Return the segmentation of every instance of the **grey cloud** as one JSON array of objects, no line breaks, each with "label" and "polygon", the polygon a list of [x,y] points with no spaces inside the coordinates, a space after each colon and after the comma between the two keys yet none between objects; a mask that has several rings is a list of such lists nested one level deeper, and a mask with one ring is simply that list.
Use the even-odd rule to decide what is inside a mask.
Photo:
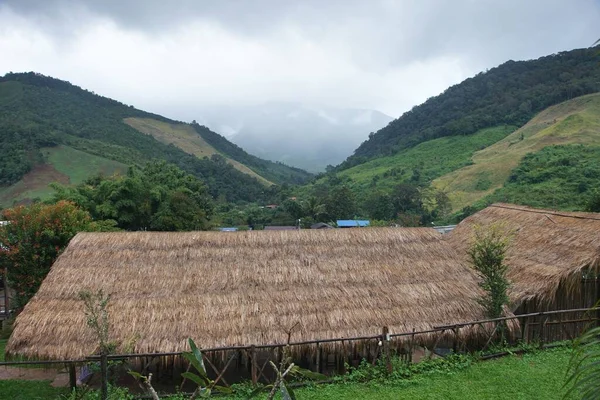
[{"label": "grey cloud", "polygon": [[[12,49],[15,59],[0,61],[0,73],[23,68],[45,71],[97,91],[159,112],[173,110],[174,115],[193,116],[195,107],[212,102],[247,103],[272,100],[319,101],[332,105],[381,109],[394,116],[466,77],[510,59],[526,59],[590,44],[598,37],[597,22],[600,18],[600,3],[596,0],[465,0],[461,1],[441,0],[303,0],[218,0],[210,1],[178,0],[0,0],[0,13],[7,9],[33,24],[21,27],[18,38],[26,37],[27,52]],[[17,24],[8,17],[0,22],[0,43],[12,33],[1,25]],[[181,63],[186,60],[199,68],[186,67]],[[109,25],[97,21],[113,21]],[[40,44],[40,36],[48,41]],[[4,45],[10,47],[10,38]]]}]

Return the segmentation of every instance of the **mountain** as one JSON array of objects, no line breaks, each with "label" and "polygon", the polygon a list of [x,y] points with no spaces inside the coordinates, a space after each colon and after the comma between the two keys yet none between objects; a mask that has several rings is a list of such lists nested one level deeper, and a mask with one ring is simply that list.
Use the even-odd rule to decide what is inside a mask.
[{"label": "mountain", "polygon": [[223,135],[249,152],[263,158],[281,162],[315,172],[324,171],[327,165],[336,165],[345,159],[362,142],[368,137],[369,133],[377,130],[388,124],[392,118],[378,111],[359,109],[344,109],[295,103],[272,102],[266,104],[242,107],[224,106],[207,107],[200,110],[198,120],[211,129]]},{"label": "mountain", "polygon": [[[591,94],[567,101],[544,110],[519,129],[488,147],[473,154],[470,164],[433,180],[433,186],[443,190],[449,194],[453,209],[458,210],[487,198],[503,201],[542,207],[556,207],[570,209],[582,208],[588,196],[595,189],[600,189],[600,119],[600,94]],[[588,163],[596,166],[589,170]]]},{"label": "mountain", "polygon": [[264,196],[265,188],[273,184],[302,183],[311,176],[306,171],[261,159],[249,154],[223,137],[198,124],[186,124],[140,110],[82,89],[70,83],[31,72],[27,73],[10,73],[0,78],[0,149],[3,156],[0,160],[0,205],[49,195],[48,183],[55,181],[73,184],[79,183],[91,176],[100,173],[109,174],[126,171],[127,165],[141,165],[152,159],[161,159],[175,164],[205,181],[212,196],[231,201],[255,201]]},{"label": "mountain", "polygon": [[308,185],[299,189],[295,195],[306,198],[330,192],[332,187],[344,186],[350,189],[359,208],[357,212],[363,216],[377,219],[375,206],[384,199],[401,204],[405,200],[402,193],[419,192],[425,209],[434,210],[439,204],[438,194],[444,193],[446,215],[434,217],[446,222],[457,221],[493,202],[506,202],[536,207],[569,210],[587,210],[596,198],[600,205],[600,92],[568,100],[545,109],[521,127],[505,125],[482,129],[470,135],[451,136],[425,141],[413,147],[400,150],[396,155],[378,157],[350,168],[325,174]]},{"label": "mountain", "polygon": [[421,105],[415,107],[372,135],[355,150],[354,154],[339,166],[338,170],[350,168],[378,157],[393,155],[426,141],[442,137],[469,135],[484,129],[504,125],[522,126],[537,113],[552,105],[583,95],[600,91],[600,61],[597,48],[567,51],[530,61],[510,61],[449,88],[438,96],[431,98]]}]

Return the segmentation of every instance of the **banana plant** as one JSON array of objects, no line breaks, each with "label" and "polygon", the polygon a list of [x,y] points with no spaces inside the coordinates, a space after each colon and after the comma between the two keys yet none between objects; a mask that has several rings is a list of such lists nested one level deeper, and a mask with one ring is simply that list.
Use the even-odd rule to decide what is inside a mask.
[{"label": "banana plant", "polygon": [[274,383],[259,388],[252,392],[249,398],[253,398],[262,392],[270,391],[267,397],[267,400],[273,400],[278,390],[281,394],[282,400],[296,400],[295,394],[290,386],[288,385],[287,378],[292,377],[300,379],[319,380],[327,379],[325,375],[301,368],[293,363],[290,358],[286,357],[287,351],[287,345],[284,349],[284,354],[278,367],[274,362],[269,361],[276,374],[276,378]]},{"label": "banana plant", "polygon": [[[232,394],[232,389],[217,385],[216,382],[208,377],[204,363],[202,353],[193,340],[188,338],[191,351],[181,354],[194,368],[195,372],[186,371],[181,376],[195,383],[197,387],[189,399],[194,400],[198,398],[210,398],[214,391],[223,394]],[[147,378],[138,372],[130,371],[128,373],[141,382],[143,386],[149,393],[153,400],[160,400],[151,383],[152,374],[149,374]]]},{"label": "banana plant", "polygon": [[190,400],[194,400],[198,397],[203,398],[209,398],[214,391],[223,394],[232,394],[232,389],[222,386],[216,385],[215,381],[210,379],[207,374],[203,359],[203,356],[200,350],[191,338],[188,339],[191,350],[191,352],[182,353],[182,356],[187,359],[194,368],[195,368],[196,372],[186,372],[182,374],[183,377],[192,381],[198,385],[191,397]]}]

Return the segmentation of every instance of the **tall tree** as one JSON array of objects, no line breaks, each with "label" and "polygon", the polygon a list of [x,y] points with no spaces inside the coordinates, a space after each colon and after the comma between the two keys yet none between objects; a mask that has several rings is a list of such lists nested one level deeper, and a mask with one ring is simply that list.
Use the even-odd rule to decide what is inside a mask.
[{"label": "tall tree", "polygon": [[0,266],[6,274],[10,287],[15,290],[15,307],[22,308],[36,292],[55,260],[76,233],[86,230],[103,230],[101,224],[93,223],[88,213],[80,209],[70,202],[61,201],[56,204],[46,205],[38,203],[27,207],[21,206],[3,211],[2,216],[8,223],[0,228]]}]

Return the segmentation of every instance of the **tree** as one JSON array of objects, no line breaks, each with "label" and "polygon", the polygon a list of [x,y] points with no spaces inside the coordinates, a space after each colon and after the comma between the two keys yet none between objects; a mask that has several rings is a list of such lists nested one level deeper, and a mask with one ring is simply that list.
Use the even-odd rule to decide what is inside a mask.
[{"label": "tree", "polygon": [[304,211],[304,216],[310,217],[313,221],[317,222],[326,214],[325,206],[316,196],[312,196],[305,202],[303,207]]},{"label": "tree", "polygon": [[143,168],[131,167],[126,176],[114,176],[107,178],[93,178],[74,188],[67,188],[55,185],[57,192],[55,200],[66,199],[74,202],[89,212],[94,219],[115,219],[120,228],[132,231],[149,229],[170,231],[179,230],[184,231],[206,229],[210,226],[208,221],[213,211],[213,203],[203,182],[173,165],[162,161],[149,163]]},{"label": "tree", "polygon": [[53,205],[35,204],[28,207],[21,206],[3,211],[3,217],[8,223],[0,228],[0,266],[5,271],[11,288],[15,290],[15,306],[21,309],[36,292],[55,260],[76,233],[86,230],[98,230],[98,225],[92,222],[89,214],[68,201],[61,201]]},{"label": "tree", "polygon": [[507,292],[510,285],[507,276],[508,267],[504,262],[505,254],[509,243],[508,237],[499,226],[493,225],[488,230],[476,229],[474,240],[468,252],[472,265],[480,279],[479,285],[483,289],[485,293],[479,300],[480,304],[485,308],[488,318],[498,318],[502,316],[504,307],[510,301]]},{"label": "tree", "polygon": [[380,191],[376,191],[369,195],[363,205],[363,208],[367,213],[370,218],[376,220],[391,221],[394,217],[394,206],[391,197],[386,193]]},{"label": "tree", "polygon": [[328,216],[332,219],[349,219],[353,218],[357,210],[354,192],[346,186],[337,186],[331,190],[325,205]]},{"label": "tree", "polygon": [[598,190],[594,190],[588,202],[586,207],[586,211],[593,212],[600,212],[600,191]]}]

